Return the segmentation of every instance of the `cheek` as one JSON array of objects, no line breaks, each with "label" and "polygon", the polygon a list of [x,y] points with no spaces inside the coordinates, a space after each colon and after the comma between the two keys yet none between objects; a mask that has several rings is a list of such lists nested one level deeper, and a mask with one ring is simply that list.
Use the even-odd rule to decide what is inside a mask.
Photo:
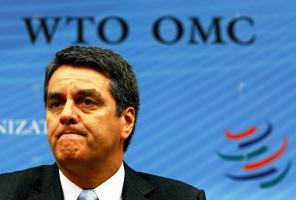
[{"label": "cheek", "polygon": [[111,117],[100,117],[102,116],[91,119],[93,120],[88,120],[83,122],[84,125],[87,130],[91,133],[89,137],[92,137],[94,142],[103,146],[106,145],[110,145],[118,140],[120,136],[121,131],[120,126],[120,121]]},{"label": "cheek", "polygon": [[46,117],[46,123],[47,129],[48,139],[51,140],[54,133],[58,126],[58,122],[56,118],[55,116],[55,118],[49,114],[47,114]]}]

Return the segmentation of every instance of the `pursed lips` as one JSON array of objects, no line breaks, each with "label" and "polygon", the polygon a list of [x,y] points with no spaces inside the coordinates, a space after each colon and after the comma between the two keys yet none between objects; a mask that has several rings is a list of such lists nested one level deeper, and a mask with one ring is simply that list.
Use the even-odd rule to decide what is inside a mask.
[{"label": "pursed lips", "polygon": [[74,135],[86,136],[86,134],[82,131],[75,129],[66,129],[62,130],[63,131],[57,133],[56,136],[58,138],[62,137],[64,135],[71,135],[69,134]]}]

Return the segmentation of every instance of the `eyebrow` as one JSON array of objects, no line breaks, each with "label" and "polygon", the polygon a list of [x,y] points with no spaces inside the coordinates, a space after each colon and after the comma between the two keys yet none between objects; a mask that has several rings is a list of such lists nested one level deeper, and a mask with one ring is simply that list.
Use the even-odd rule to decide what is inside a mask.
[{"label": "eyebrow", "polygon": [[[82,97],[93,97],[97,99],[97,100],[101,100],[102,101],[103,99],[100,93],[94,89],[77,89],[79,90],[75,91],[75,96],[79,98]],[[49,92],[47,96],[47,101],[51,101],[49,100],[64,98],[64,97],[63,93],[57,92]]]},{"label": "eyebrow", "polygon": [[94,97],[100,100],[103,99],[101,95],[97,90],[93,89],[77,89],[79,90],[75,91],[75,95],[77,95],[79,97],[87,97],[89,96]]},{"label": "eyebrow", "polygon": [[62,93],[56,92],[52,92],[48,93],[47,97],[47,101],[50,100],[54,99],[61,98],[63,97]]}]

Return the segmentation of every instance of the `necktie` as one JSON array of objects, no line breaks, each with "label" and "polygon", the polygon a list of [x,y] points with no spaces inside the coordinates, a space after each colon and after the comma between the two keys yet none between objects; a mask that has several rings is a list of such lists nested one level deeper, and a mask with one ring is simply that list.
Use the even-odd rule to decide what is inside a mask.
[{"label": "necktie", "polygon": [[99,200],[99,199],[96,194],[94,190],[89,189],[87,190],[83,190],[78,197],[77,200]]}]

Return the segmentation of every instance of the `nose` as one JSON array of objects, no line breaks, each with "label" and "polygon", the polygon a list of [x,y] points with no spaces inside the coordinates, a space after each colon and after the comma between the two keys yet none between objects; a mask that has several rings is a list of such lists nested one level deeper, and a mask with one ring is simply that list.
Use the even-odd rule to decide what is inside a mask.
[{"label": "nose", "polygon": [[78,121],[78,116],[75,110],[75,105],[73,101],[69,100],[65,103],[65,104],[61,113],[60,114],[60,121],[63,125],[67,125],[76,124]]}]

